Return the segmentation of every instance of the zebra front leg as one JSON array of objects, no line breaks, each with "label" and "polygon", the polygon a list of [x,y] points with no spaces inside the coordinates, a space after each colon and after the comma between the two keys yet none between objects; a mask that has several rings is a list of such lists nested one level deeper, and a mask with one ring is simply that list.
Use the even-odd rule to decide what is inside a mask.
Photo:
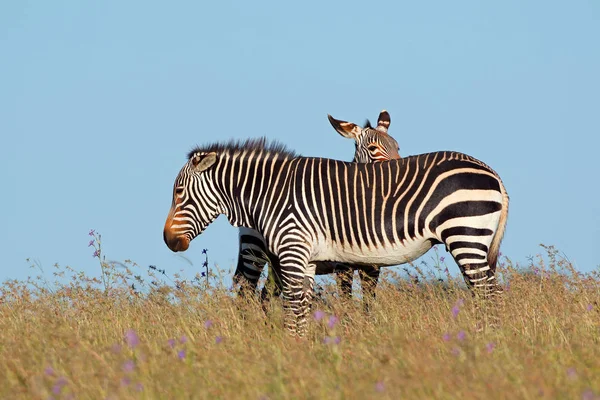
[{"label": "zebra front leg", "polygon": [[307,326],[308,314],[310,313],[314,290],[314,285],[315,279],[314,279],[316,268],[316,264],[312,263],[309,263],[303,280],[303,293],[301,314],[298,317],[298,322],[297,322],[299,331],[304,332],[307,330]]},{"label": "zebra front leg", "polygon": [[306,298],[308,291],[305,290],[305,278],[308,267],[308,262],[299,260],[296,253],[290,256],[281,255],[280,260],[284,302],[284,326],[290,333],[295,334],[301,337],[305,335],[306,331],[306,309],[310,300]]},{"label": "zebra front leg", "polygon": [[363,298],[364,309],[365,313],[369,313],[371,304],[374,302],[376,295],[376,288],[378,281],[380,273],[380,267],[373,265],[364,266],[359,269],[359,275],[361,283]]}]

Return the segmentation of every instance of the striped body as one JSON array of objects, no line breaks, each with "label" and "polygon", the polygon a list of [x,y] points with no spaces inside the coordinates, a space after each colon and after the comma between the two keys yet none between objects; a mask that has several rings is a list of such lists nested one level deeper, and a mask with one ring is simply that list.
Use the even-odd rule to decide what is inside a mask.
[{"label": "striped body", "polygon": [[[272,295],[280,296],[282,288],[280,274],[279,261],[276,256],[268,251],[265,241],[261,234],[253,229],[239,227],[239,245],[238,262],[234,277],[234,283],[239,286],[239,295],[244,296],[255,291],[265,264],[269,263],[269,277],[262,291],[261,297],[263,301],[268,300]],[[328,116],[330,122],[336,131],[346,138],[352,138],[355,142],[354,162],[368,163],[384,161],[400,158],[398,142],[387,133],[391,120],[389,113],[383,109],[378,118],[378,125],[372,129],[368,120],[364,127]],[[353,275],[354,270],[358,269],[363,293],[363,301],[367,312],[371,302],[375,297],[375,290],[379,276],[379,267],[375,265],[354,265],[335,262],[320,261],[316,264],[315,275],[322,275],[336,273],[340,296],[345,299],[351,298]]]},{"label": "striped body", "polygon": [[371,164],[349,163],[327,159],[298,157],[282,149],[265,147],[264,142],[257,141],[238,145],[218,145],[194,151],[176,179],[173,204],[165,226],[165,242],[173,251],[186,250],[190,241],[221,213],[226,215],[232,225],[252,228],[264,236],[269,251],[279,257],[286,308],[293,311],[286,320],[288,328],[303,334],[306,321],[306,300],[310,295],[304,286],[305,279],[313,279],[315,271],[314,261],[333,261],[358,264],[396,265],[416,259],[437,243],[445,243],[469,284],[486,295],[496,292],[495,269],[499,244],[503,234],[508,211],[508,197],[499,176],[485,164],[469,156],[454,152],[438,152]]}]

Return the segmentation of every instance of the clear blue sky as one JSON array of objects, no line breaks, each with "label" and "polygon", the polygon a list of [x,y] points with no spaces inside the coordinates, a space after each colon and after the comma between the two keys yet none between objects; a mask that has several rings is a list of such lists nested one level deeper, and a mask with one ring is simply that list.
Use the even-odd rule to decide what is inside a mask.
[{"label": "clear blue sky", "polygon": [[222,217],[193,243],[186,256],[194,262],[193,268],[167,249],[162,238],[163,225],[170,206],[173,181],[192,145],[266,135],[306,155],[351,160],[354,144],[332,130],[325,115],[360,123],[367,117],[374,121],[382,108],[389,110],[392,118],[390,133],[400,142],[402,156],[438,150],[459,150],[485,161],[501,175],[511,197],[510,215],[502,252],[521,264],[540,251],[539,243],[556,245],[584,272],[600,265],[600,197],[598,155],[600,128],[600,2],[586,1],[420,2],[283,2],[25,1],[2,2],[0,8],[0,126],[2,192],[0,241],[1,245],[0,280],[30,275],[26,257],[38,260],[48,271],[55,262],[91,273],[99,273],[86,236],[92,227],[103,235],[105,255],[112,260],[132,259],[142,266],[154,264],[172,273],[183,267],[190,275],[202,266],[202,248],[209,249],[211,260],[226,268],[233,267],[237,256],[237,231]]}]

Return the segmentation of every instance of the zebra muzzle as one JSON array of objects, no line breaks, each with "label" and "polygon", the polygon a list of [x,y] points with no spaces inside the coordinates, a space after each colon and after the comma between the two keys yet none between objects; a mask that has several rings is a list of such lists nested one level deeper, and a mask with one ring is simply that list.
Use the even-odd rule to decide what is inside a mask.
[{"label": "zebra muzzle", "polygon": [[177,234],[171,231],[170,227],[165,226],[163,233],[163,237],[166,244],[168,248],[174,252],[184,251],[188,249],[189,245],[189,240],[186,236]]}]

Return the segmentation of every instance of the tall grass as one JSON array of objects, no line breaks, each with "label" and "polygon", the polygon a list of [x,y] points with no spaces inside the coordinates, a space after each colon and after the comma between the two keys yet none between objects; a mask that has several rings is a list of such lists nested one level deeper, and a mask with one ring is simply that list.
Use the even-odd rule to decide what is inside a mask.
[{"label": "tall grass", "polygon": [[[326,282],[314,304],[309,335],[303,340],[292,338],[283,330],[281,305],[278,300],[271,303],[266,317],[258,302],[237,300],[213,273],[209,284],[201,274],[190,280],[155,268],[142,275],[139,267],[129,261],[116,265],[104,262],[99,251],[103,274],[101,279],[91,278],[72,269],[56,267],[56,282],[49,283],[43,274],[26,282],[6,281],[0,288],[0,398],[7,399],[156,399],[179,398],[319,399],[374,398],[388,399],[521,398],[598,398],[600,387],[600,274],[580,274],[550,246],[545,256],[533,259],[526,270],[516,268],[505,257],[501,272],[507,292],[495,311],[501,322],[493,329],[486,326],[474,305],[474,300],[461,282],[445,274],[445,265],[435,253],[433,265],[409,268],[410,280],[386,272],[370,314],[365,316],[359,299],[344,304],[334,295],[335,287]],[[450,270],[458,269],[450,260]]]}]

